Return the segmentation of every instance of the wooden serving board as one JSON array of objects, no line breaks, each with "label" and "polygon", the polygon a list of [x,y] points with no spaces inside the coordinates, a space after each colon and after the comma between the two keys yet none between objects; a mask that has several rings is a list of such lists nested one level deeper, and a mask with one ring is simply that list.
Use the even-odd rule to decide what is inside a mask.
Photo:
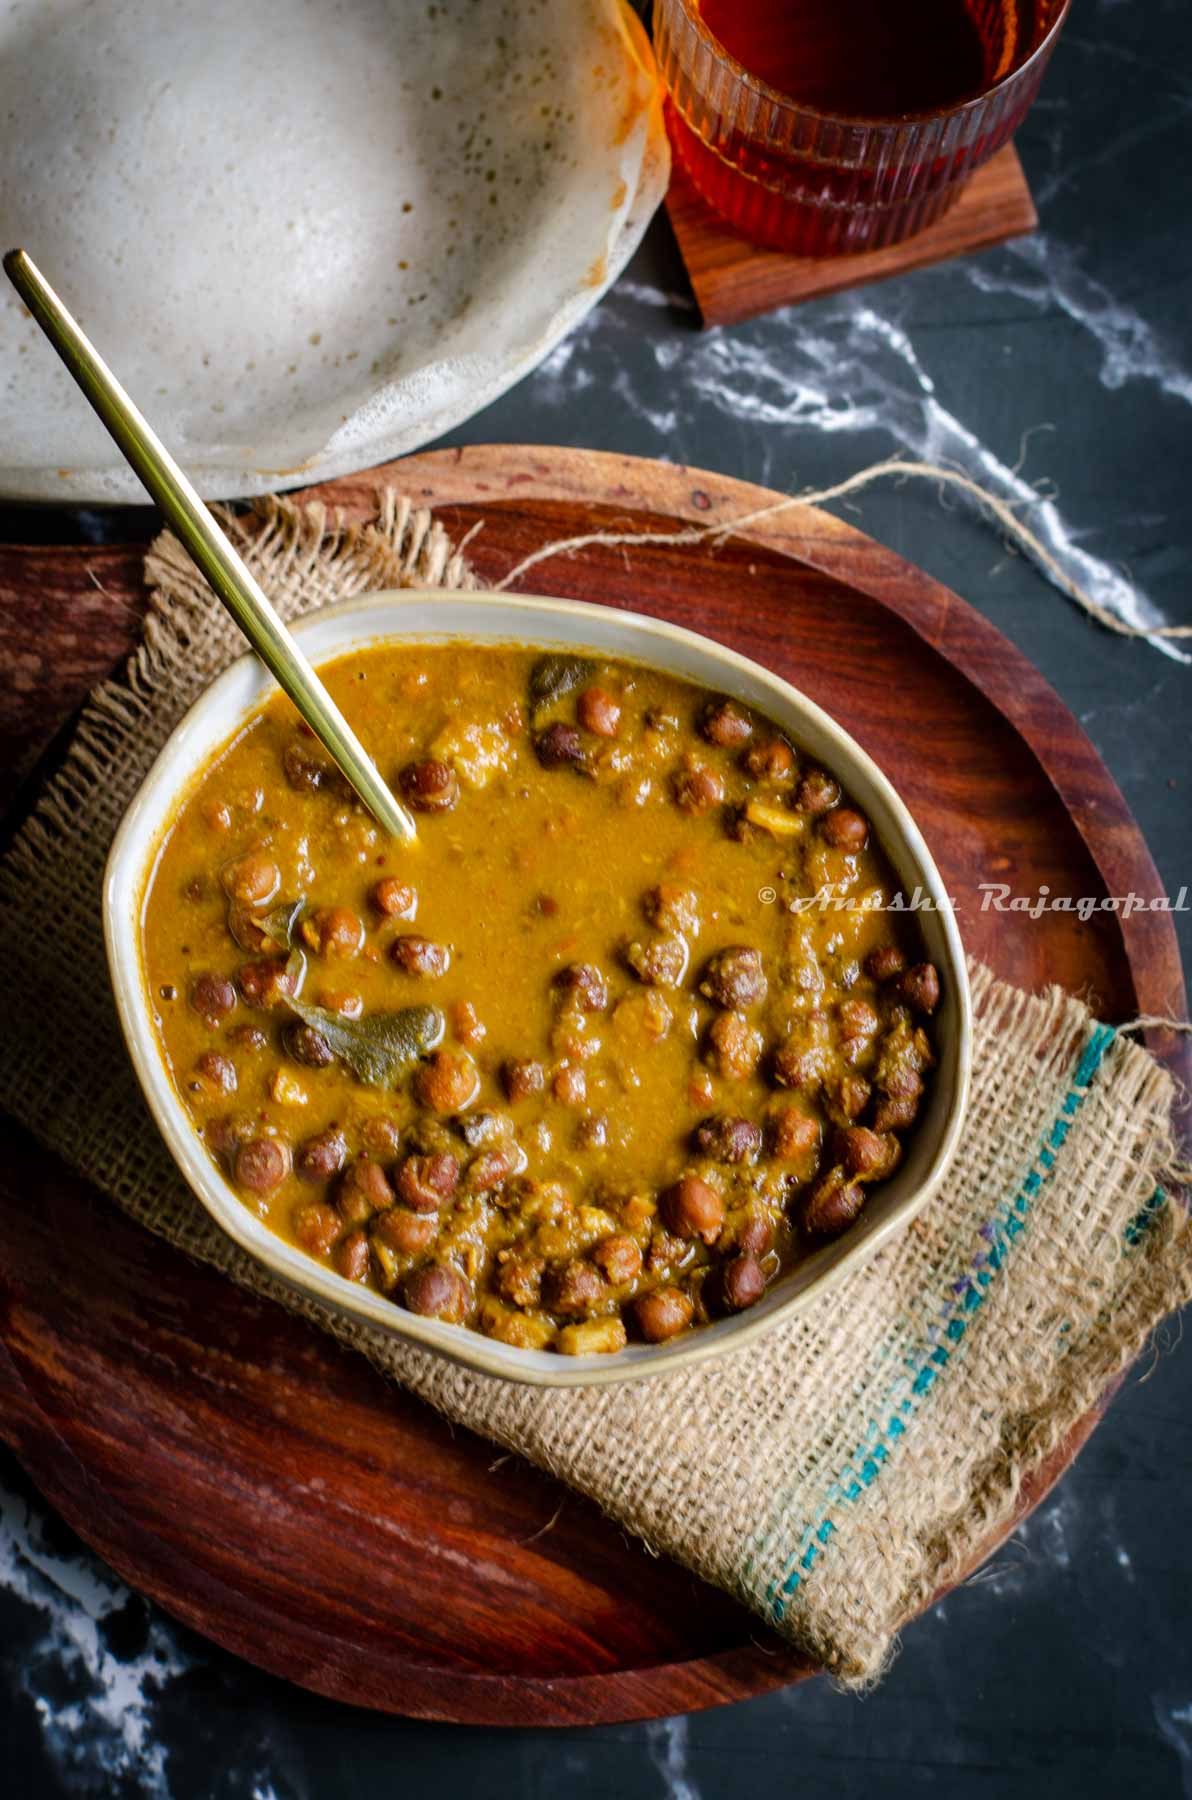
[{"label": "wooden serving board", "polygon": [[[519,1461],[444,1423],[324,1336],[146,1235],[10,1124],[0,1127],[0,1431],[65,1518],[129,1581],[216,1642],[320,1693],[418,1717],[485,1723],[590,1723],[660,1716],[756,1694],[811,1672],[734,1603],[630,1542],[592,1507]],[[1166,916],[1025,919],[979,912],[981,880],[1083,895],[1161,892],[1158,877],[1124,802],[1083,733],[1036,671],[964,601],[846,524],[800,507],[718,549],[591,549],[538,566],[527,587],[660,614],[734,645],[787,676],[834,713],[887,768],[915,812],[958,903],[967,944],[1005,976],[1032,988],[1054,978],[1093,997],[1106,1018],[1184,1014],[1176,937]],[[710,474],[640,460],[564,450],[488,447],[424,455],[317,490],[318,497],[360,517],[383,481],[430,505],[456,535],[484,520],[468,551],[482,576],[497,579],[526,552],[560,535],[719,520],[763,506],[766,492]],[[0,674],[0,745],[11,770],[58,733],[88,687],[132,647],[143,605],[137,549],[0,549]],[[1028,1487],[1024,1512],[1044,1494],[1097,1423],[1092,1414]],[[1178,1039],[1161,1032],[1152,1047],[1185,1071]]]}]

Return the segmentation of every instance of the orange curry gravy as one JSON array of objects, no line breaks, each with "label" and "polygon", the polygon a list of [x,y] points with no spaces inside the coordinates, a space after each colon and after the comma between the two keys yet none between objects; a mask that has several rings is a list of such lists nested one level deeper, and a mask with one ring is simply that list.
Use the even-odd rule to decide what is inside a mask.
[{"label": "orange curry gravy", "polygon": [[[144,963],[164,1056],[196,1130],[245,1203],[281,1237],[413,1311],[471,1326],[506,1342],[575,1354],[667,1338],[750,1304],[811,1244],[845,1230],[898,1159],[933,1061],[927,1022],[940,994],[911,919],[882,910],[894,880],[864,816],[774,726],[744,706],[643,666],[505,647],[409,644],[365,649],[324,667],[324,679],[381,768],[418,815],[419,844],[408,852],[385,840],[280,695],[266,704],[212,762],[185,799],[161,847],[143,902]],[[797,906],[827,888],[862,903],[845,910]]]}]

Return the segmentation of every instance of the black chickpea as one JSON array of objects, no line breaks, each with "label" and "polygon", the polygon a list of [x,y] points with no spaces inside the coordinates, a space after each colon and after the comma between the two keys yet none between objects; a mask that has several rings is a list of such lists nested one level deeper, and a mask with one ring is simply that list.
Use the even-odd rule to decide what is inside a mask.
[{"label": "black chickpea", "polygon": [[599,1012],[608,1005],[608,987],[605,978],[599,969],[590,964],[573,964],[559,971],[554,978],[554,986],[562,993],[574,999],[585,1012]]},{"label": "black chickpea", "polygon": [[325,1255],[330,1252],[343,1228],[343,1221],[333,1208],[324,1203],[315,1202],[298,1207],[294,1212],[292,1222],[294,1234],[300,1244],[312,1253],[318,1255]]},{"label": "black chickpea", "polygon": [[324,789],[342,789],[343,779],[329,755],[312,738],[296,737],[287,745],[282,758],[285,776],[290,786],[300,792],[312,793]]},{"label": "black chickpea", "polygon": [[820,829],[826,841],[833,847],[844,851],[853,852],[863,849],[867,843],[869,832],[868,823],[860,813],[848,808],[837,808],[827,814],[821,822]]},{"label": "black chickpea", "polygon": [[807,1235],[814,1240],[831,1238],[839,1235],[849,1227],[859,1215],[864,1203],[864,1191],[856,1182],[847,1180],[842,1170],[836,1169],[825,1176],[812,1188],[803,1205],[802,1224]]},{"label": "black chickpea", "polygon": [[336,1251],[336,1265],[340,1274],[350,1281],[362,1282],[367,1279],[370,1265],[370,1254],[368,1237],[364,1231],[358,1229],[349,1233],[339,1244]]},{"label": "black chickpea", "polygon": [[731,699],[717,699],[706,702],[700,713],[698,728],[702,736],[710,743],[719,747],[739,747],[750,739],[753,733],[753,722],[747,711]]},{"label": "black chickpea", "polygon": [[428,1266],[414,1272],[406,1281],[403,1292],[404,1303],[409,1310],[422,1316],[437,1318],[452,1323],[460,1323],[466,1311],[469,1297],[466,1283],[458,1271],[448,1267]]},{"label": "black chickpea", "polygon": [[352,908],[337,906],[320,908],[302,925],[302,937],[310,948],[325,957],[347,959],[356,957],[364,944],[364,927],[359,915]]},{"label": "black chickpea", "polygon": [[710,1184],[697,1175],[687,1174],[664,1193],[659,1207],[667,1227],[680,1237],[698,1237],[709,1243],[714,1241],[724,1222],[725,1209],[722,1197]]},{"label": "black chickpea", "polygon": [[757,781],[765,783],[789,783],[794,773],[796,765],[795,755],[789,744],[779,738],[770,738],[760,742],[751,744],[742,757],[742,764],[747,773]]},{"label": "black chickpea", "polygon": [[577,710],[580,723],[588,731],[607,738],[615,738],[619,730],[621,715],[621,707],[618,701],[606,690],[596,685],[584,690],[579,699]]},{"label": "black chickpea", "polygon": [[624,947],[623,954],[624,960],[640,981],[646,985],[673,989],[681,986],[688,965],[689,955],[686,940],[678,936],[660,936],[646,943],[635,941]]},{"label": "black chickpea", "polygon": [[502,1064],[501,1079],[506,1096],[512,1104],[541,1094],[545,1087],[545,1072],[541,1062],[531,1059],[511,1059]]},{"label": "black chickpea", "polygon": [[251,1006],[270,1009],[284,1006],[293,996],[296,989],[296,976],[277,958],[266,958],[240,966],[237,972],[237,980],[242,997]]},{"label": "black chickpea", "polygon": [[480,1084],[478,1071],[472,1057],[439,1050],[420,1066],[415,1077],[415,1092],[420,1102],[432,1112],[442,1116],[465,1110],[475,1100]]},{"label": "black chickpea", "polygon": [[876,1174],[885,1168],[890,1158],[890,1147],[887,1138],[863,1126],[851,1126],[840,1134],[838,1150],[840,1160],[849,1175],[856,1177]]},{"label": "black chickpea", "polygon": [[774,1226],[767,1219],[754,1215],[747,1218],[740,1226],[737,1233],[737,1245],[741,1252],[755,1259],[759,1259],[767,1254],[773,1249],[775,1236]]},{"label": "black chickpea", "polygon": [[460,1176],[460,1166],[455,1156],[447,1151],[428,1155],[412,1154],[401,1163],[395,1175],[396,1194],[406,1206],[419,1213],[437,1213],[455,1192]]},{"label": "black chickpea", "polygon": [[295,1152],[294,1172],[302,1180],[314,1183],[327,1183],[334,1179],[344,1168],[348,1155],[348,1142],[343,1130],[331,1128],[304,1141]]},{"label": "black chickpea", "polygon": [[295,1022],[286,1027],[284,1034],[285,1047],[291,1058],[302,1066],[311,1069],[327,1068],[334,1060],[334,1054],[327,1038],[318,1028],[301,1022]]},{"label": "black chickpea", "polygon": [[413,919],[417,910],[417,894],[413,887],[395,877],[386,877],[374,884],[370,894],[370,900],[375,909],[386,918]]},{"label": "black chickpea", "polygon": [[639,1296],[634,1303],[634,1316],[641,1335],[649,1342],[662,1342],[676,1335],[691,1324],[694,1309],[692,1301],[686,1293],[676,1287],[669,1287]]},{"label": "black chickpea", "polygon": [[725,1265],[723,1275],[723,1294],[726,1305],[736,1311],[747,1309],[761,1299],[766,1287],[766,1276],[760,1263],[754,1255],[747,1252],[734,1257]]},{"label": "black chickpea", "polygon": [[555,769],[578,765],[583,762],[585,753],[579,732],[573,727],[557,721],[538,735],[535,740],[535,750],[539,761],[545,769]]},{"label": "black chickpea", "polygon": [[716,1116],[704,1120],[695,1130],[692,1137],[693,1147],[699,1155],[719,1162],[738,1164],[755,1161],[762,1148],[763,1136],[761,1129],[751,1121],[742,1117]]},{"label": "black chickpea", "polygon": [[821,769],[811,769],[803,777],[796,790],[795,803],[799,811],[815,815],[823,814],[836,805],[840,797],[840,789],[837,783]]},{"label": "black chickpea", "polygon": [[421,1254],[432,1244],[439,1230],[439,1220],[431,1214],[419,1214],[400,1206],[395,1206],[382,1215],[376,1225],[377,1234],[401,1256],[413,1256]]},{"label": "black chickpea", "polygon": [[438,979],[445,975],[450,967],[451,957],[448,947],[421,936],[411,934],[397,937],[391,945],[390,954],[396,965],[407,974],[428,979]]},{"label": "black chickpea", "polygon": [[190,992],[190,1004],[197,1014],[209,1025],[218,1024],[236,1005],[236,990],[227,978],[208,973],[199,976],[194,982]]},{"label": "black chickpea", "polygon": [[393,1205],[395,1196],[391,1185],[381,1164],[368,1157],[360,1157],[348,1167],[340,1179],[336,1191],[336,1204],[342,1217],[349,1222],[359,1222]]},{"label": "black chickpea", "polygon": [[406,764],[399,774],[398,783],[401,796],[412,809],[426,813],[436,813],[448,811],[454,808],[459,798],[459,782],[455,771],[444,762],[430,758]]},{"label": "black chickpea", "polygon": [[227,1056],[215,1051],[206,1051],[199,1057],[196,1067],[201,1077],[208,1082],[220,1093],[229,1094],[236,1092],[238,1085],[238,1077],[234,1062]]},{"label": "black chickpea", "polygon": [[268,1194],[280,1185],[289,1171],[290,1159],[287,1149],[281,1142],[271,1138],[253,1138],[241,1144],[235,1154],[234,1177],[238,1186],[253,1194]]},{"label": "black chickpea", "polygon": [[672,789],[675,802],[682,811],[692,814],[704,813],[721,804],[725,797],[725,781],[719,771],[688,759],[672,778]]},{"label": "black chickpea", "polygon": [[906,971],[897,978],[896,991],[914,1010],[926,1014],[932,1013],[938,1004],[940,996],[940,985],[937,971],[932,963],[922,963]]},{"label": "black chickpea", "polygon": [[259,909],[267,905],[280,890],[280,873],[276,863],[263,852],[253,852],[225,865],[220,874],[227,894],[241,906]]},{"label": "black chickpea", "polygon": [[760,952],[751,946],[732,946],[716,953],[706,965],[698,990],[716,1005],[726,1009],[747,1009],[760,1003],[766,996],[768,985]]}]

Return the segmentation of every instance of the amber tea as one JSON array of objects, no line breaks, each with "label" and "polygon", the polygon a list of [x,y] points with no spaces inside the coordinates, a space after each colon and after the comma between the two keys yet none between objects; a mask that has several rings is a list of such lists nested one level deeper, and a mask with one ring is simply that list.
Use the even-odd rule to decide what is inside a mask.
[{"label": "amber tea", "polygon": [[750,72],[784,94],[827,113],[855,117],[886,117],[950,106],[979,92],[991,75],[994,44],[987,45],[964,0],[768,0],[701,0],[700,15],[722,46]]},{"label": "amber tea", "polygon": [[661,66],[670,92],[669,118],[676,151],[705,200],[756,242],[813,255],[868,249],[911,235],[933,221],[956,199],[974,170],[1004,144],[1033,100],[1068,0],[659,0],[657,34]]}]

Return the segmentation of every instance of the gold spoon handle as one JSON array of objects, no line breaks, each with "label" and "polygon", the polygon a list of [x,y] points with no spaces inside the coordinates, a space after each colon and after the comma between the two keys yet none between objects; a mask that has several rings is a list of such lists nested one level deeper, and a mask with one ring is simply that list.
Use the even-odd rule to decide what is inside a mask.
[{"label": "gold spoon handle", "polygon": [[24,249],[6,253],[2,263],[10,280],[136,474],[253,647],[379,824],[398,840],[411,844],[417,838],[413,816],[394,798],[333,700],[262,590],[180,467],[173,459]]}]

